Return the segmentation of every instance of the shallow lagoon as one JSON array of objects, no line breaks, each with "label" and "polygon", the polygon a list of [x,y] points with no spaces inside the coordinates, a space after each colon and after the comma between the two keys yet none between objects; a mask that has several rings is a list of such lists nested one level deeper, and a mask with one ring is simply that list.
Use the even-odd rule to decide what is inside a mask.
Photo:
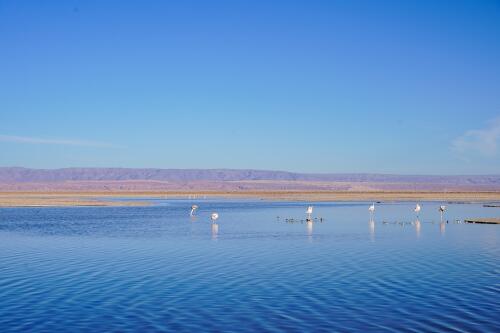
[{"label": "shallow lagoon", "polygon": [[[439,224],[438,203],[423,203],[419,227],[415,224],[414,203],[377,204],[374,224],[369,223],[368,203],[316,203],[313,216],[325,219],[309,223],[304,221],[307,204],[299,203],[238,200],[158,200],[149,207],[0,208],[0,326],[2,331],[222,331],[272,331],[276,332],[339,331],[491,332],[500,330],[497,316],[500,311],[500,270],[499,225],[456,224],[455,219],[500,216],[500,208],[485,208],[478,204],[450,204],[445,216],[449,223]],[[212,226],[209,216],[212,211],[219,212],[218,231]],[[189,218],[189,208],[194,203],[200,206],[196,219]],[[295,218],[295,223],[286,223],[285,218]]]}]

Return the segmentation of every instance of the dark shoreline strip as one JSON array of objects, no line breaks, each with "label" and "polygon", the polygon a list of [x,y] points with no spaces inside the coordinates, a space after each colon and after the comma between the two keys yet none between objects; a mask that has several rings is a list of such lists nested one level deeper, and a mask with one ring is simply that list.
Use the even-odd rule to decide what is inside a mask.
[{"label": "dark shoreline strip", "polygon": [[486,224],[500,224],[500,218],[477,218],[473,219],[467,219],[463,220],[467,223],[471,223]]}]

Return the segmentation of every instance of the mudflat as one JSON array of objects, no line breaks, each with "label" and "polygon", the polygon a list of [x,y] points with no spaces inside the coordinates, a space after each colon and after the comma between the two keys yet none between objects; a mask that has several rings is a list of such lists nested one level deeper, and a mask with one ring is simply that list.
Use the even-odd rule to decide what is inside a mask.
[{"label": "mudflat", "polygon": [[304,201],[308,202],[329,201],[428,201],[455,202],[493,202],[500,201],[500,192],[450,192],[376,191],[359,192],[347,191],[269,191],[222,191],[160,192],[156,191],[120,192],[0,192],[0,207],[27,207],[60,206],[134,206],[149,205],[149,201],[141,201],[119,200],[129,198],[190,198],[194,200],[211,197],[226,198],[244,198],[286,201]]},{"label": "mudflat", "polygon": [[467,223],[471,223],[488,224],[500,224],[500,218],[469,218],[464,220]]}]

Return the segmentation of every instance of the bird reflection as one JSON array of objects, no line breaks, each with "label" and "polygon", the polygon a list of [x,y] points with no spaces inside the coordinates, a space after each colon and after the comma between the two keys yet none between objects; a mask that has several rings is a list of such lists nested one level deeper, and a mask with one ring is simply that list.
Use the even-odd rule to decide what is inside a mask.
[{"label": "bird reflection", "polygon": [[445,234],[446,228],[446,224],[445,222],[441,222],[440,225],[440,234],[443,235]]},{"label": "bird reflection", "polygon": [[219,225],[216,223],[212,223],[211,225],[211,229],[212,239],[217,239],[219,230]]},{"label": "bird reflection", "polygon": [[311,236],[313,232],[313,222],[310,220],[309,219],[306,223],[307,231],[308,235]]},{"label": "bird reflection", "polygon": [[370,237],[371,241],[374,241],[375,237],[375,223],[373,219],[370,219],[369,224]]},{"label": "bird reflection", "polygon": [[421,230],[421,224],[419,220],[417,219],[415,222],[415,227],[417,238],[421,237],[420,236]]}]

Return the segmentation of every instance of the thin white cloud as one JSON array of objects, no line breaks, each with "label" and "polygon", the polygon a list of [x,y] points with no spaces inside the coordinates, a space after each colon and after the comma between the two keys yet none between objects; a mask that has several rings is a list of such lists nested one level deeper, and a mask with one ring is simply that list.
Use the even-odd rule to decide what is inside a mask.
[{"label": "thin white cloud", "polygon": [[40,138],[20,136],[4,135],[0,135],[0,142],[24,143],[25,144],[38,144],[55,145],[78,146],[90,147],[103,148],[120,148],[123,146],[102,142],[79,140],[55,139]]},{"label": "thin white cloud", "polygon": [[496,155],[498,153],[498,149],[500,138],[500,117],[497,117],[489,122],[489,125],[485,128],[466,131],[463,135],[455,139],[452,143],[453,150],[454,150],[460,153],[466,153],[470,152],[474,153],[478,153],[482,155],[491,157]]}]

